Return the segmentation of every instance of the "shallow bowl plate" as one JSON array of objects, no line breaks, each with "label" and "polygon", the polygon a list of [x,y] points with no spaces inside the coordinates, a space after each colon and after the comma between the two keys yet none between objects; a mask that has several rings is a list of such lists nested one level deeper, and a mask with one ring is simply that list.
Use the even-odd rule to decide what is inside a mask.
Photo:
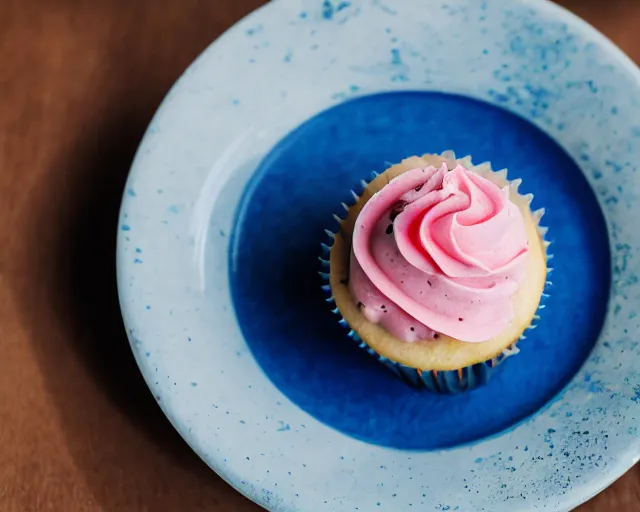
[{"label": "shallow bowl plate", "polygon": [[[358,0],[275,0],[244,19],[211,45],[187,70],[166,97],[148,129],[134,161],[123,200],[118,235],[118,282],[124,319],[136,360],[158,403],[177,430],[210,467],[241,492],[270,511],[458,510],[463,511],[570,510],[604,488],[635,463],[640,453],[640,349],[637,330],[640,324],[640,244],[637,163],[640,159],[640,74],[633,63],[593,28],[561,8],[542,0]],[[523,177],[537,207],[545,206],[557,263],[549,305],[520,353],[485,388],[455,397],[416,393],[395,379],[345,338],[322,298],[315,273],[323,229],[360,179],[405,156],[448,149],[510,169],[510,178]]]}]

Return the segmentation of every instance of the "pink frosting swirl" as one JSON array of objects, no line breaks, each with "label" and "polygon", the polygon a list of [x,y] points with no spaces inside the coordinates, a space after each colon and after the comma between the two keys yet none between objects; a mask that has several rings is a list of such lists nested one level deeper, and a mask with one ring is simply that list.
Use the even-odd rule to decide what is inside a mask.
[{"label": "pink frosting swirl", "polygon": [[410,170],[394,179],[367,202],[358,216],[353,235],[349,285],[350,293],[367,319],[380,324],[393,335],[406,341],[433,338],[436,332],[467,342],[479,342],[491,339],[504,330],[513,319],[512,296],[524,278],[528,242],[524,219],[518,207],[509,200],[509,187],[502,188],[459,165],[450,171],[444,163],[441,168],[430,167]]}]

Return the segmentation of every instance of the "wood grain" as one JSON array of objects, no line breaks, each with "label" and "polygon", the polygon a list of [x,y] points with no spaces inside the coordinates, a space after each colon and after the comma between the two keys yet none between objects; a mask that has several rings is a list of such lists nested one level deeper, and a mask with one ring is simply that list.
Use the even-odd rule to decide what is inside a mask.
[{"label": "wood grain", "polygon": [[[0,8],[0,300],[0,510],[7,512],[54,511],[201,511],[250,512],[260,510],[229,488],[190,451],[161,414],[139,374],[125,338],[116,298],[113,244],[120,194],[136,145],[163,95],[191,60],[233,22],[260,5],[262,0],[130,0],[2,0]],[[624,0],[566,0],[562,3],[593,23],[635,59],[640,61],[640,3]],[[640,510],[640,470],[636,468],[583,508],[581,512]]]}]

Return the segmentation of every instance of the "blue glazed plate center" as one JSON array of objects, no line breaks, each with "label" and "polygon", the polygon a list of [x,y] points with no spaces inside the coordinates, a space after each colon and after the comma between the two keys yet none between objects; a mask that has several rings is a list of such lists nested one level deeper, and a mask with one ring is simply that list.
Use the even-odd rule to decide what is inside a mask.
[{"label": "blue glazed plate center", "polygon": [[[286,136],[262,162],[247,187],[237,211],[230,257],[230,278],[235,310],[244,336],[261,368],[286,396],[317,419],[342,432],[368,442],[401,449],[431,450],[470,442],[500,432],[544,406],[573,377],[595,343],[603,323],[610,286],[610,254],[604,218],[595,197],[579,168],[553,140],[523,119],[497,107],[464,97],[434,93],[387,93],[349,101],[317,115]],[[455,396],[414,391],[356,346],[330,312],[322,294],[317,273],[319,249],[326,228],[334,228],[332,213],[339,213],[341,201],[350,202],[350,190],[374,171],[383,171],[387,164],[415,154],[440,152],[452,148],[459,156],[471,154],[475,163],[491,160],[494,169],[508,167],[510,179],[523,178],[522,193],[534,193],[533,208],[547,208],[542,224],[549,226],[554,272],[551,293],[538,328],[528,332],[527,339],[520,344],[521,354],[507,361],[486,387]]]}]

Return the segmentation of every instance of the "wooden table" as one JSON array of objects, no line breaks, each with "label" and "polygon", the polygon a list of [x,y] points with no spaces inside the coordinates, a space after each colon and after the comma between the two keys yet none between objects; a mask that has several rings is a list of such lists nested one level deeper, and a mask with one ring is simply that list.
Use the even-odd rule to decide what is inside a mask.
[{"label": "wooden table", "polygon": [[[0,510],[7,512],[54,511],[255,511],[260,510],[226,485],[197,458],[164,418],[147,389],[132,358],[124,332],[117,303],[114,268],[114,239],[120,196],[134,151],[146,126],[163,95],[191,60],[229,25],[261,4],[262,0],[142,0],[123,2],[103,0],[2,0],[0,8],[0,334]],[[640,55],[640,2],[633,0],[564,0],[563,4],[594,23],[638,62]],[[640,468],[636,468],[581,510],[628,512],[640,510]]]}]

